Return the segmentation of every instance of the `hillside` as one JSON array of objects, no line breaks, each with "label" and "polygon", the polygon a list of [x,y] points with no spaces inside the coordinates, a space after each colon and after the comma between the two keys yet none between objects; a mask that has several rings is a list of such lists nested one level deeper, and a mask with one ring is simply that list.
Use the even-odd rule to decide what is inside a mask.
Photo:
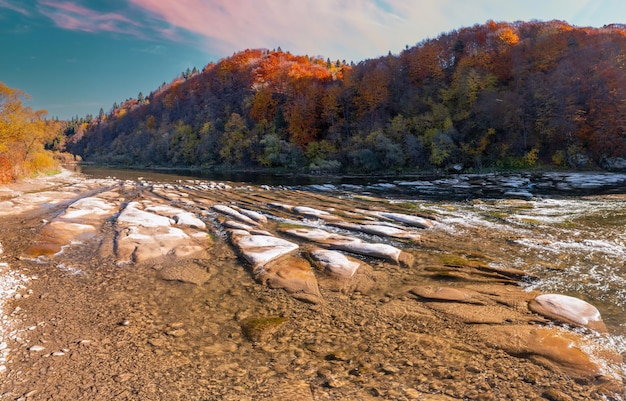
[{"label": "hillside", "polygon": [[394,54],[349,65],[341,61],[292,54],[278,50],[246,50],[195,71],[188,71],[148,95],[128,100],[93,119],[71,122],[67,135],[67,149],[89,161],[127,166],[282,167],[313,171],[356,171],[361,172],[448,168],[455,165],[478,170],[486,167],[527,168],[543,165],[590,168],[605,167],[613,158],[626,157],[626,25],[582,29],[560,21],[501,23],[491,22],[443,34]]}]

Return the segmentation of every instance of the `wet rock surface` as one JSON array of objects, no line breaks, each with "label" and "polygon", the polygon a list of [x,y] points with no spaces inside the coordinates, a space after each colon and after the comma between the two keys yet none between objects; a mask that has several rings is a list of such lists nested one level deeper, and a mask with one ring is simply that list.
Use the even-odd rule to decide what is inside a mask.
[{"label": "wet rock surface", "polygon": [[624,360],[589,323],[602,319],[581,302],[564,298],[575,313],[547,312],[538,306],[561,300],[522,287],[523,280],[534,281],[532,272],[499,263],[502,256],[519,245],[520,237],[466,235],[467,241],[451,240],[453,220],[435,217],[446,210],[369,196],[347,198],[331,193],[194,181],[96,180],[72,177],[53,180],[42,192],[15,191],[7,202],[21,207],[19,215],[0,214],[1,264],[31,279],[4,303],[0,348],[4,369],[0,374],[0,399],[171,400],[333,400],[556,399],[589,400],[624,399]]}]

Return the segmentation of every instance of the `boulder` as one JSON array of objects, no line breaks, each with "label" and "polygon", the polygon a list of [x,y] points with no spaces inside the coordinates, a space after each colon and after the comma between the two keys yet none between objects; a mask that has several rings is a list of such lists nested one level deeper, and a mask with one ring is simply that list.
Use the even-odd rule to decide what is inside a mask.
[{"label": "boulder", "polygon": [[[580,334],[553,327],[538,328],[530,325],[514,325],[512,326],[486,326],[474,328],[481,340],[493,347],[499,348],[511,355],[528,358],[551,368],[559,367],[572,376],[588,378],[606,374],[606,364],[623,363],[623,359],[614,352],[603,348]],[[590,349],[599,354],[592,355]]]},{"label": "boulder", "polygon": [[318,249],[310,252],[311,257],[321,270],[340,278],[351,278],[355,274],[361,263],[352,259],[350,259],[342,253],[331,250]]},{"label": "boulder", "polygon": [[295,298],[310,303],[318,303],[323,299],[319,290],[317,280],[312,270],[310,265],[304,258],[288,255],[270,262],[256,272],[255,277],[256,279],[271,288],[280,288],[285,290]]},{"label": "boulder", "polygon": [[590,304],[580,299],[566,295],[554,294],[543,294],[534,298],[529,304],[530,310],[541,315],[551,319],[581,327],[586,327],[597,331],[604,332],[608,331],[597,308]]},{"label": "boulder", "polygon": [[419,228],[423,228],[425,229],[434,227],[436,223],[434,220],[429,219],[418,216],[403,214],[399,213],[385,212],[377,212],[376,215],[405,224]]},{"label": "boulder", "polygon": [[290,253],[298,249],[298,245],[283,239],[277,237],[266,235],[252,235],[245,231],[241,230],[233,230],[231,233],[231,240],[245,259],[252,265],[253,269],[260,267],[275,259]]}]

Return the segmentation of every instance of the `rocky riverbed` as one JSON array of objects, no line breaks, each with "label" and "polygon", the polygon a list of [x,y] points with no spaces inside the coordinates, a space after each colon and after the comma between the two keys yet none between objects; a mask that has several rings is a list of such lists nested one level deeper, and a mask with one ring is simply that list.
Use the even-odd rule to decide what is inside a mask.
[{"label": "rocky riverbed", "polygon": [[[535,267],[537,255],[519,249],[538,246],[509,224],[512,213],[491,214],[491,226],[458,221],[462,205],[390,199],[381,190],[356,192],[326,187],[277,187],[196,180],[124,179],[90,179],[74,173],[2,188],[0,192],[0,308],[0,399],[169,400],[538,400],[626,400],[624,352],[619,314],[607,309],[608,316],[582,297],[540,290],[545,279]],[[531,226],[531,200],[504,200],[496,204],[528,214],[515,220]],[[559,274],[558,258],[544,257],[549,271]],[[511,196],[531,199],[527,192],[510,188]],[[477,210],[486,206],[486,202],[473,202]]]}]

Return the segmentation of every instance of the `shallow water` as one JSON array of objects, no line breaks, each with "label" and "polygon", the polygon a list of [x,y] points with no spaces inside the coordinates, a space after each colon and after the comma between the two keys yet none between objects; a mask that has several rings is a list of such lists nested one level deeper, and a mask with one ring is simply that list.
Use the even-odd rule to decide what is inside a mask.
[{"label": "shallow water", "polygon": [[[12,260],[10,264],[33,276],[31,297],[19,301],[22,312],[12,314],[19,324],[11,339],[24,347],[42,343],[50,353],[37,355],[14,344],[4,389],[10,400],[35,390],[44,398],[105,400],[110,399],[310,400],[439,399],[523,399],[548,398],[546,389],[556,389],[576,400],[624,399],[590,380],[573,379],[523,356],[514,358],[498,349],[489,349],[476,326],[456,320],[448,304],[426,305],[410,293],[411,288],[426,285],[477,288],[494,282],[508,291],[515,291],[512,281],[470,272],[473,265],[520,269],[538,276],[540,280],[520,283],[526,291],[554,292],[582,298],[599,308],[611,335],[598,336],[597,341],[624,355],[626,350],[626,239],[622,225],[626,217],[626,195],[564,196],[562,189],[551,195],[544,186],[539,197],[524,195],[539,185],[527,177],[490,178],[490,184],[472,177],[414,181],[330,183],[280,186],[268,181],[264,191],[247,183],[230,183],[235,191],[206,191],[206,182],[175,175],[107,170],[90,170],[92,193],[112,188],[119,190],[122,204],[140,198],[163,202],[198,212],[214,238],[208,258],[191,261],[211,276],[202,286],[161,279],[159,265],[120,264],[113,256],[102,256],[100,237],[66,247],[52,259]],[[217,202],[254,208],[271,218],[263,228],[273,232],[290,225],[322,228],[344,235],[347,231],[267,205],[280,202],[345,213],[361,210],[393,210],[437,216],[437,226],[421,232],[422,242],[416,243],[351,232],[365,240],[398,246],[414,255],[417,269],[370,258],[360,258],[371,265],[372,287],[362,291],[323,291],[324,303],[313,305],[299,301],[282,290],[272,289],[254,280],[249,267],[230,245],[219,214],[202,208],[203,202]],[[607,186],[597,192],[618,192],[622,177],[602,177]],[[555,183],[577,182],[575,191],[593,186],[581,178],[559,178]],[[606,375],[624,379],[625,366],[607,366]],[[7,252],[24,252],[24,241],[5,242]],[[25,237],[41,227],[37,216],[20,233]],[[104,223],[101,236],[112,236],[110,223]],[[64,206],[57,206],[46,218],[57,216]],[[61,350],[65,356],[54,357],[50,352]],[[122,183],[104,177],[116,177],[127,181]]]},{"label": "shallow water", "polygon": [[[417,211],[437,214],[445,233],[468,250],[475,249],[488,256],[493,267],[513,267],[538,275],[542,280],[525,285],[528,289],[566,294],[586,300],[599,308],[607,325],[616,336],[621,352],[626,352],[626,175],[607,173],[528,173],[512,174],[459,175],[445,178],[427,177],[419,180],[394,177],[365,179],[361,177],[325,179],[321,177],[296,178],[256,174],[246,175],[254,184],[272,186],[280,183],[283,188],[338,197],[347,201],[360,196],[375,196],[391,203],[408,204]],[[167,183],[182,182],[194,178],[191,172],[184,176],[154,172],[144,172],[83,167],[86,176],[97,178],[114,177],[122,179],[141,179]],[[244,178],[244,176],[223,174],[209,178]]]}]

